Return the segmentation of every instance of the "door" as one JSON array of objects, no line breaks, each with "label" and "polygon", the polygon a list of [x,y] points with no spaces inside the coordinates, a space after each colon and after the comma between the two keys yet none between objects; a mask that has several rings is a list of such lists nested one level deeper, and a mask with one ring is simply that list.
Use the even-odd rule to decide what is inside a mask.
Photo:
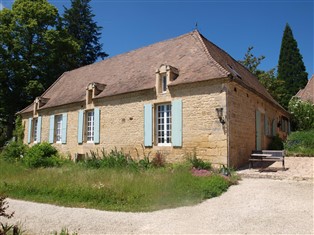
[{"label": "door", "polygon": [[261,133],[261,115],[260,111],[256,110],[256,150],[261,150],[261,140],[262,142]]}]

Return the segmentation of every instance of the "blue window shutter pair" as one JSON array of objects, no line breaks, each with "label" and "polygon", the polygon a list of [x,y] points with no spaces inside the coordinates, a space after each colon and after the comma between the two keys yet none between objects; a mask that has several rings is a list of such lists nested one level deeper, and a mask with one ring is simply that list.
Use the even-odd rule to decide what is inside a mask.
[{"label": "blue window shutter pair", "polygon": [[27,143],[30,144],[31,143],[32,131],[32,124],[33,120],[34,119],[30,118],[28,120],[28,136]]},{"label": "blue window shutter pair", "polygon": [[[182,145],[182,100],[180,99],[178,100],[174,100],[172,103],[172,146],[177,147],[183,146]],[[152,104],[145,104],[144,107],[144,146],[148,147],[152,147],[153,143],[153,113]]]},{"label": "blue window shutter pair", "polygon": [[41,130],[42,118],[40,115],[37,120],[37,143],[40,143],[41,141]]},{"label": "blue window shutter pair", "polygon": [[[94,111],[94,142],[95,144],[99,144],[100,142],[100,110],[99,108],[95,108]],[[84,110],[79,110],[78,123],[78,143],[81,144],[83,143],[83,138],[84,120]]]}]

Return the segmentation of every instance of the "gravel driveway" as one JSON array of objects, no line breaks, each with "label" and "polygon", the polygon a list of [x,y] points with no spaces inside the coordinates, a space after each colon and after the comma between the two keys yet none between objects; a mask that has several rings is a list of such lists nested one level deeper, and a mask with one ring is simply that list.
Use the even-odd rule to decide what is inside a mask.
[{"label": "gravel driveway", "polygon": [[9,199],[10,211],[15,211],[15,216],[9,223],[21,222],[28,234],[50,234],[54,231],[60,231],[64,227],[79,234],[197,234],[217,234],[221,233],[252,234],[313,234],[313,181],[296,181],[261,179],[243,179],[238,186],[233,186],[222,196],[205,201],[195,206],[164,210],[148,213],[129,213],[100,211],[91,209],[68,208]]}]

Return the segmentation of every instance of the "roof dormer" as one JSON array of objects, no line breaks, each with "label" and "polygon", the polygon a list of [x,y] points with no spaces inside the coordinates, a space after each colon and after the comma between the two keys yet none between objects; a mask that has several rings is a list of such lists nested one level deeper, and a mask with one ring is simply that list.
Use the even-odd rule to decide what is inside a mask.
[{"label": "roof dormer", "polygon": [[47,103],[49,99],[48,98],[40,97],[36,97],[34,101],[33,111],[33,115],[36,116],[38,115],[38,109],[39,109]]},{"label": "roof dormer", "polygon": [[92,82],[91,84],[90,82],[86,88],[86,106],[87,106],[93,103],[93,99],[104,90],[106,86],[105,84],[101,84],[96,82]]},{"label": "roof dormer", "polygon": [[162,64],[156,71],[156,88],[157,94],[164,94],[168,93],[168,85],[177,78],[179,74],[179,70],[176,68],[169,65],[166,65]]}]

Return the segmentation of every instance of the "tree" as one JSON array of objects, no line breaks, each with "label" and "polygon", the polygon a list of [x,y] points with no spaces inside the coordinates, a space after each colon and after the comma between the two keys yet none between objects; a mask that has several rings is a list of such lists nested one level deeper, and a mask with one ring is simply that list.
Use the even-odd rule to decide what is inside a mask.
[{"label": "tree", "polygon": [[257,57],[252,54],[253,47],[251,46],[252,47],[248,47],[248,49],[245,55],[243,60],[239,60],[238,62],[239,62],[258,78],[260,82],[267,90],[277,102],[279,102],[282,106],[283,100],[285,100],[287,95],[285,89],[285,82],[276,78],[275,73],[275,68],[272,69],[268,71],[261,70],[258,68],[261,63],[265,58],[265,56],[261,56]]},{"label": "tree", "polygon": [[94,14],[92,14],[91,8],[89,4],[90,0],[71,0],[71,8],[65,8],[63,20],[65,27],[69,34],[73,36],[77,41],[80,46],[80,53],[77,59],[77,67],[79,67],[90,64],[94,63],[98,58],[104,59],[108,55],[102,51],[102,44],[99,42],[101,33],[100,34],[101,27],[93,20]]},{"label": "tree", "polygon": [[280,52],[278,66],[278,79],[285,81],[285,88],[287,91],[288,96],[286,98],[283,102],[284,107],[287,107],[290,99],[301,89],[307,84],[308,80],[308,75],[306,72],[305,66],[303,62],[303,58],[298,48],[297,41],[294,39],[292,31],[289,25],[286,24],[282,39]]},{"label": "tree", "polygon": [[[28,105],[47,88],[65,71],[74,67],[74,60],[69,58],[74,58],[79,48],[76,42],[64,31],[60,30],[59,15],[57,9],[45,0],[15,0],[11,10],[5,8],[0,13],[0,100],[1,104],[0,113],[0,126],[6,130],[6,137],[11,138],[13,129],[15,113]],[[66,54],[65,58],[61,56],[61,52]]]}]

